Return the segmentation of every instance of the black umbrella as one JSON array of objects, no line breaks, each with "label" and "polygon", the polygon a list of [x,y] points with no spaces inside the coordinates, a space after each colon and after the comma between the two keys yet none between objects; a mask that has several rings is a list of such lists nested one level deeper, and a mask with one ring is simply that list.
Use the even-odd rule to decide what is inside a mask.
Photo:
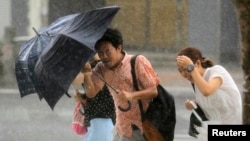
[{"label": "black umbrella", "polygon": [[[46,27],[41,28],[38,32],[33,28],[37,35],[23,44],[21,45],[19,53],[16,60],[15,66],[15,70],[16,78],[21,97],[23,97],[29,94],[36,93],[38,88],[44,84],[40,81],[36,79],[34,71],[35,65],[37,61],[39,56],[44,49],[48,44],[53,37],[61,30],[65,28],[66,24],[68,24],[75,17],[80,14],[74,14],[66,16],[60,18],[55,21],[50,25]],[[42,95],[39,95],[40,100],[42,97]]]},{"label": "black umbrella", "polygon": [[67,25],[64,29],[57,34],[43,51],[38,60],[35,67],[35,73],[38,79],[44,83],[44,87],[39,87],[38,92],[47,102],[52,109],[61,97],[61,96],[67,92],[73,80],[88,60],[96,53],[94,49],[94,45],[97,40],[100,39],[108,27],[114,17],[120,8],[121,7],[115,6],[111,6],[109,7],[100,8],[93,10],[87,11],[86,13],[82,13],[73,18],[72,22]]}]

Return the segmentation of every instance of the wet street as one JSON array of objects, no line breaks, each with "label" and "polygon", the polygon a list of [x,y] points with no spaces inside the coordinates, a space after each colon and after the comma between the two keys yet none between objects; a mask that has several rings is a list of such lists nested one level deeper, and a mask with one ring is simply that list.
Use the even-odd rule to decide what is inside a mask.
[{"label": "wet street", "polygon": [[[63,96],[60,100],[55,107],[54,111],[52,111],[44,100],[40,101],[36,94],[29,95],[25,97],[21,98],[20,97],[18,90],[8,89],[1,89],[0,110],[1,115],[0,118],[0,140],[3,141],[43,141],[81,141],[82,137],[75,134],[71,129],[72,112],[75,104],[74,99]],[[190,88],[172,88],[166,88],[174,95],[176,104],[176,113],[177,119],[175,135],[175,141],[187,141],[191,138],[187,134],[188,125],[189,111],[184,109],[183,104],[186,98],[192,97],[192,93],[184,95],[182,93],[192,92]]]}]

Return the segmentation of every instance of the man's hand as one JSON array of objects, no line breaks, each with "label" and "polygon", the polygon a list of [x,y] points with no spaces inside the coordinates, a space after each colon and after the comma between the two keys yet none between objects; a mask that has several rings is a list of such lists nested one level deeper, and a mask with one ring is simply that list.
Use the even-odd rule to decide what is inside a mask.
[{"label": "man's hand", "polygon": [[133,95],[129,92],[123,90],[119,92],[118,95],[121,99],[125,101],[132,100],[133,96],[132,98]]},{"label": "man's hand", "polygon": [[87,62],[84,67],[85,68],[82,68],[81,72],[85,74],[84,75],[92,74],[92,70],[91,66],[89,62]]}]

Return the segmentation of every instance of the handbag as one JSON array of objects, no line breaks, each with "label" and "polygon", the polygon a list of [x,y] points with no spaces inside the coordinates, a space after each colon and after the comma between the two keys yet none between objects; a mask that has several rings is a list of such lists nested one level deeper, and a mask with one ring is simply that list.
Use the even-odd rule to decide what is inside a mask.
[{"label": "handbag", "polygon": [[[201,121],[198,119],[196,115],[192,112],[192,115],[191,113],[190,117],[189,132],[188,132],[190,136],[192,136],[196,138],[199,133],[198,132],[196,129],[196,126],[201,127],[202,125]],[[193,110],[195,110],[195,111],[202,120],[202,121],[206,121],[208,120],[206,116],[201,108],[197,103],[196,106],[197,104],[197,108]]]},{"label": "handbag", "polygon": [[74,109],[72,123],[72,130],[78,135],[85,135],[87,132],[87,128],[84,124],[84,117],[85,119],[82,102],[77,102],[77,103]]},{"label": "handbag", "polygon": [[[197,130],[196,131],[196,127],[201,127],[202,125],[202,121],[208,121],[208,119],[200,106],[196,103],[194,109],[192,110],[195,110],[191,113],[190,118],[189,129],[188,134],[193,137],[197,138],[198,133],[199,134]],[[194,83],[193,85],[192,83],[192,86],[195,92],[195,90]],[[195,115],[196,114],[198,115]]]},{"label": "handbag", "polygon": [[[138,100],[138,102],[141,114],[142,120],[143,134],[147,141],[173,141],[174,137],[174,133],[176,121],[176,119],[175,102],[173,96],[163,87],[159,84],[157,87],[158,93],[157,97],[153,98],[153,99],[150,103],[148,108],[146,112],[143,111],[143,107],[142,102],[141,100]],[[134,90],[139,90],[135,72],[135,60],[137,55],[136,55],[132,57],[131,62],[131,72],[133,80]]]}]

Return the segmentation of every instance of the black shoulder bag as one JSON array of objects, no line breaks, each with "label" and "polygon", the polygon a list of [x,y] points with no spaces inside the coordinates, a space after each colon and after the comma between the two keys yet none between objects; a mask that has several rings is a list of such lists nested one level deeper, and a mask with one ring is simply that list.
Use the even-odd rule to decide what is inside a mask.
[{"label": "black shoulder bag", "polygon": [[[153,99],[148,108],[146,112],[143,111],[143,107],[141,100],[137,100],[140,108],[141,114],[144,133],[145,138],[149,141],[173,141],[174,137],[174,133],[176,122],[176,118],[175,103],[174,98],[164,87],[159,84],[157,87],[158,92],[158,96]],[[131,73],[132,73],[134,89],[139,91],[135,70],[135,64],[136,56],[138,55],[136,55],[132,57],[131,62]]]}]

